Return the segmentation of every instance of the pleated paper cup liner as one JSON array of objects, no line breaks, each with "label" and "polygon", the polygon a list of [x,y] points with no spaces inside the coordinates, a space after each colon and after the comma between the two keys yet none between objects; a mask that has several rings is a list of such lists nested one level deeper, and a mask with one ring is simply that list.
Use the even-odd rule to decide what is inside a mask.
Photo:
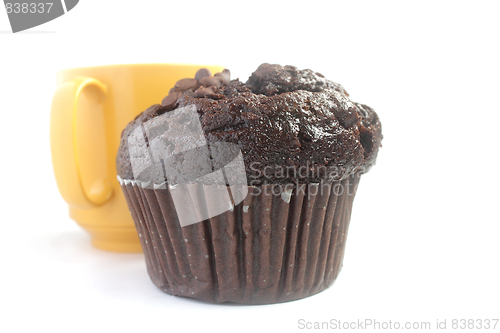
[{"label": "pleated paper cup liner", "polygon": [[[243,201],[221,214],[194,224],[181,226],[169,186],[152,186],[129,180],[119,179],[134,221],[146,259],[147,270],[154,284],[168,294],[192,298],[214,303],[231,302],[245,304],[270,304],[300,299],[320,292],[332,285],[341,270],[352,206],[360,176],[354,174],[345,179],[328,184],[305,184],[248,186],[248,194]],[[202,201],[208,207],[215,198],[206,194]],[[207,188],[197,189],[203,193],[211,193]],[[188,186],[209,186],[197,184]]]}]

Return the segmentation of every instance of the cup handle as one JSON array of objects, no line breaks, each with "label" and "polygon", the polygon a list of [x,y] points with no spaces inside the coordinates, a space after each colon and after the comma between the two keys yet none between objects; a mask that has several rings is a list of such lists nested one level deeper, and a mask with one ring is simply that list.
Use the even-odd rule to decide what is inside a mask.
[{"label": "cup handle", "polygon": [[94,86],[104,98],[107,93],[107,87],[101,82],[93,78],[81,77],[77,77],[58,86],[53,98],[51,112],[51,120],[50,127],[52,160],[56,181],[60,192],[64,200],[68,203],[70,207],[82,209],[87,209],[99,206],[105,203],[111,196],[113,192],[113,188],[106,175],[90,180],[90,183],[84,183],[80,173],[80,167],[78,161],[78,152],[76,148],[76,117],[79,112],[88,113],[92,111],[78,108],[79,99],[84,90],[88,87]]}]

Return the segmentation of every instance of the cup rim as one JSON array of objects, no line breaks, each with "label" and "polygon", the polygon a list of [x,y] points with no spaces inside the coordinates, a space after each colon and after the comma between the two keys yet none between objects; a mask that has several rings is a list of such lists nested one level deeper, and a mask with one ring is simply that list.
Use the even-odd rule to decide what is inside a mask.
[{"label": "cup rim", "polygon": [[148,67],[159,66],[182,67],[197,67],[199,68],[217,66],[224,67],[223,65],[215,64],[210,64],[204,63],[206,64],[196,63],[158,63],[135,63],[117,64],[103,65],[89,66],[73,67],[61,69],[57,71],[57,74],[67,71],[82,70],[98,69],[103,68],[107,68],[114,67],[112,68],[121,67]]}]

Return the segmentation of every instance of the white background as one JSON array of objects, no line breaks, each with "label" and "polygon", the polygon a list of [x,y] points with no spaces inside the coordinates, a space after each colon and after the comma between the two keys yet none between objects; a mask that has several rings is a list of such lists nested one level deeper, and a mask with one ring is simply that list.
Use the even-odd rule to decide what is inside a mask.
[{"label": "white background", "polygon": [[[11,34],[6,13],[0,9],[1,202],[0,277],[0,331],[5,332],[280,332],[307,331],[299,329],[299,320],[314,321],[373,319],[382,322],[430,321],[434,329],[437,320],[446,320],[450,331],[452,319],[500,319],[500,220],[498,216],[500,94],[499,1],[410,2],[348,1],[227,2],[82,0],[71,12],[51,22],[22,33]],[[66,205],[59,195],[52,171],[49,144],[49,118],[56,71],[70,67],[151,62],[218,63],[231,69],[233,76],[245,81],[261,62],[288,64],[319,71],[331,80],[343,84],[354,100],[373,106],[382,120],[384,138],[377,164],[363,179],[355,201],[343,270],[333,287],[311,298],[284,304],[261,306],[211,305],[164,294],[152,284],[146,272],[143,256],[109,253],[91,248],[88,235],[69,219]]]}]

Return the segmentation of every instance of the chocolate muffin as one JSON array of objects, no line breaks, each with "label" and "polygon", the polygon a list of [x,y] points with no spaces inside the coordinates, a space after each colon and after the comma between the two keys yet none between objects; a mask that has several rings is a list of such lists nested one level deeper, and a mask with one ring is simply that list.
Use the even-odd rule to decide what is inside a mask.
[{"label": "chocolate muffin", "polygon": [[[179,80],[159,105],[154,105],[142,113],[124,129],[116,161],[117,173],[139,234],[145,254],[148,271],[154,283],[168,294],[194,298],[216,303],[233,302],[248,304],[267,304],[303,298],[324,290],[332,284],[341,269],[352,204],[360,177],[374,165],[382,138],[380,122],[376,113],[368,106],[353,102],[342,86],[327,79],[319,73],[290,66],[261,64],[245,83],[230,79],[229,69],[213,75],[206,69],[200,69],[195,77]],[[181,187],[185,190],[184,197],[194,208],[206,212],[188,224],[181,222],[184,215],[193,213],[176,205],[175,196]],[[238,184],[245,191],[235,192],[234,178],[226,166],[239,157],[242,163],[243,177]],[[219,195],[213,189],[222,187],[230,193],[227,208],[214,211]],[[198,130],[202,137],[194,144],[187,144],[178,137],[194,137]],[[184,120],[174,125],[164,120],[173,115]],[[167,152],[180,146],[191,149],[186,153]],[[223,169],[223,177],[208,177]]]}]

